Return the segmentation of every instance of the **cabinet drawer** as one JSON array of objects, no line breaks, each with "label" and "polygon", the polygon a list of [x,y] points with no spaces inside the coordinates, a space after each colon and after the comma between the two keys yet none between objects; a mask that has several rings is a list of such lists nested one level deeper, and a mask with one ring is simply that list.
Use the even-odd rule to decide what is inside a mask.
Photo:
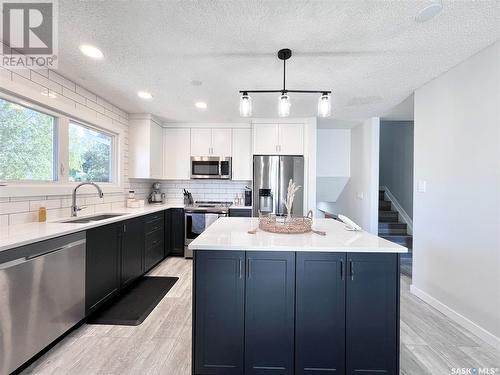
[{"label": "cabinet drawer", "polygon": [[145,220],[146,226],[153,225],[158,221],[163,221],[164,217],[164,212],[162,211],[160,212],[151,214],[147,216],[146,216]]},{"label": "cabinet drawer", "polygon": [[160,243],[150,248],[146,248],[145,253],[145,269],[146,273],[148,271],[155,265],[163,259],[164,252],[164,248],[162,243]]},{"label": "cabinet drawer", "polygon": [[163,244],[164,238],[164,231],[162,230],[156,230],[156,231],[148,233],[145,240],[146,242],[145,244],[147,249]]}]

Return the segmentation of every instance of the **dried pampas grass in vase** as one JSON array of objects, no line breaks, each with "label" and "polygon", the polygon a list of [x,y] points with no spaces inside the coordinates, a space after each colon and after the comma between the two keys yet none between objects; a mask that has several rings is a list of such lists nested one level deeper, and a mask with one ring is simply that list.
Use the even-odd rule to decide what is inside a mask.
[{"label": "dried pampas grass in vase", "polygon": [[287,210],[287,220],[290,221],[292,217],[292,208],[295,195],[295,194],[301,187],[302,186],[298,186],[290,179],[289,181],[286,200],[284,204]]}]

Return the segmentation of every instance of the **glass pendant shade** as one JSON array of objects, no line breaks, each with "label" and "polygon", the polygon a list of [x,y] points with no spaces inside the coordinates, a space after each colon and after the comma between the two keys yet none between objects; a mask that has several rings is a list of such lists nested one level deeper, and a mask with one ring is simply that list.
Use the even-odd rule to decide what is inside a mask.
[{"label": "glass pendant shade", "polygon": [[289,96],[286,94],[282,94],[279,99],[278,113],[279,117],[288,117],[290,113],[290,110],[291,104]]},{"label": "glass pendant shade", "polygon": [[329,117],[331,114],[331,96],[327,94],[322,94],[318,101],[318,116],[321,117]]},{"label": "glass pendant shade", "polygon": [[252,114],[252,99],[247,93],[243,93],[240,98],[239,112],[241,117],[250,117]]}]

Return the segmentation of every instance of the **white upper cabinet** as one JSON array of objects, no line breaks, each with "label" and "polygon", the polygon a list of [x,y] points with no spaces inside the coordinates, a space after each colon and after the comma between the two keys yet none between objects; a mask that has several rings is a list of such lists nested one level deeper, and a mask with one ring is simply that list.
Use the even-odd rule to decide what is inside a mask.
[{"label": "white upper cabinet", "polygon": [[164,166],[163,175],[165,179],[179,179],[186,180],[190,179],[190,155],[191,129],[187,128],[165,128],[163,131],[163,146]]},{"label": "white upper cabinet", "polygon": [[253,128],[253,146],[254,154],[278,154],[278,146],[279,142],[278,135],[278,124],[255,124]]},{"label": "white upper cabinet", "polygon": [[232,129],[232,148],[233,152],[232,157],[232,180],[252,180],[252,165],[253,161],[251,149],[251,129],[247,128]]},{"label": "white upper cabinet", "polygon": [[278,155],[303,155],[304,151],[303,130],[303,124],[254,124],[253,129],[253,154]]},{"label": "white upper cabinet", "polygon": [[191,128],[191,156],[231,156],[231,129],[225,128]]},{"label": "white upper cabinet", "polygon": [[283,155],[303,155],[304,151],[304,143],[303,124],[279,124],[278,129],[279,149],[279,153]]},{"label": "white upper cabinet", "polygon": [[211,155],[210,151],[212,146],[211,138],[212,130],[209,128],[191,128],[191,156],[207,156]]},{"label": "white upper cabinet", "polygon": [[163,166],[162,128],[150,115],[149,115],[137,115],[130,118],[129,123],[129,178],[162,178]]},{"label": "white upper cabinet", "polygon": [[218,128],[213,128],[211,136],[212,144],[212,155],[217,156],[232,156],[232,129]]}]

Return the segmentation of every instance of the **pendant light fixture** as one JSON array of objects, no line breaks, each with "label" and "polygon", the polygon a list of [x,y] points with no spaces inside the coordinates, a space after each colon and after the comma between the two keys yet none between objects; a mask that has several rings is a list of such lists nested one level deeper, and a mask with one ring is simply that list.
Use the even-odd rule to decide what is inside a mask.
[{"label": "pendant light fixture", "polygon": [[250,117],[252,114],[252,99],[248,94],[247,92],[243,92],[240,98],[240,105],[239,109],[240,113],[240,116],[245,117]]},{"label": "pendant light fixture", "polygon": [[290,114],[291,103],[289,93],[314,94],[321,94],[318,101],[318,117],[329,117],[331,114],[331,91],[325,90],[290,90],[286,88],[286,62],[292,55],[292,51],[289,49],[282,49],[278,51],[278,58],[283,61],[283,88],[280,90],[240,90],[240,104],[239,108],[241,117],[250,117],[252,114],[252,99],[249,95],[249,93],[280,93],[278,104],[278,115],[281,117],[288,117]]}]

